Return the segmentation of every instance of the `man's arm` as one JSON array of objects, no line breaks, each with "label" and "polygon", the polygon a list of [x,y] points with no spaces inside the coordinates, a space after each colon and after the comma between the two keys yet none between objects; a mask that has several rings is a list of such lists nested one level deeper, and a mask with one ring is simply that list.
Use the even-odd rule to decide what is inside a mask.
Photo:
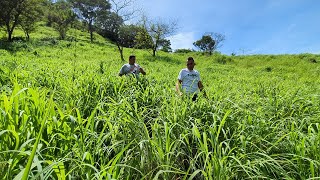
[{"label": "man's arm", "polygon": [[140,67],[140,72],[144,75],[146,75],[146,73],[143,69],[143,68]]},{"label": "man's arm", "polygon": [[125,66],[122,66],[119,72],[119,76],[123,76],[125,73],[125,68],[124,70]]},{"label": "man's arm", "polygon": [[206,93],[204,89],[204,87],[201,81],[198,82],[198,87],[201,92],[203,92],[204,96],[207,97]]},{"label": "man's arm", "polygon": [[181,97],[182,93],[180,90],[180,85],[182,82],[182,80],[178,79],[176,83],[176,90],[177,92]]}]

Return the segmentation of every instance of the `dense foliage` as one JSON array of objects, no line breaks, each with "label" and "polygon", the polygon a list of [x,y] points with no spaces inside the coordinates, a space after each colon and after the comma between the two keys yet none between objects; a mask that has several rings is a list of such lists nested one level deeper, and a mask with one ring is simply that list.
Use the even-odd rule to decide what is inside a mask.
[{"label": "dense foliage", "polygon": [[225,40],[225,36],[223,34],[217,33],[206,33],[198,40],[193,43],[193,45],[201,50],[201,51],[206,52],[210,55],[218,48],[222,46],[222,42]]},{"label": "dense foliage", "polygon": [[[137,79],[116,76],[122,64],[118,55],[116,47],[97,35],[96,43],[90,43],[90,36],[85,33],[71,29],[68,40],[58,41],[58,34],[48,28],[41,26],[39,31],[34,35],[35,39],[29,42],[17,41],[13,43],[0,42],[0,177],[7,179],[33,178],[38,179],[246,179],[250,178],[263,179],[311,179],[320,177],[320,118],[320,74],[319,55],[306,54],[292,55],[273,55],[229,56],[218,54],[206,56],[196,52],[185,54],[171,54],[160,52],[156,58],[144,50],[126,49],[125,58],[134,53],[137,57],[137,62],[147,71],[147,76]],[[189,56],[194,56],[208,95],[207,99],[200,96],[197,102],[191,102],[187,97],[178,97],[174,91],[174,86],[179,70],[185,67],[185,59]]]}]

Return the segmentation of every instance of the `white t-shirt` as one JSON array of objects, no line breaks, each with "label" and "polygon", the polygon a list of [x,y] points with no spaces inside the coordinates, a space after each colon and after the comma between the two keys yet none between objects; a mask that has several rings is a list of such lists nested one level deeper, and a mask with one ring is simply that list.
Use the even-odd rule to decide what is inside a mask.
[{"label": "white t-shirt", "polygon": [[191,93],[191,94],[195,93],[199,93],[198,83],[201,79],[200,78],[200,73],[196,70],[195,69],[190,71],[190,70],[186,68],[181,70],[178,76],[178,80],[181,80],[182,82],[182,90],[183,90],[187,93]]},{"label": "white t-shirt", "polygon": [[139,76],[140,70],[141,67],[137,64],[135,63],[134,65],[130,65],[129,63],[125,64],[121,67],[119,74],[123,75],[126,74],[124,75],[129,75],[133,74],[134,75]]}]

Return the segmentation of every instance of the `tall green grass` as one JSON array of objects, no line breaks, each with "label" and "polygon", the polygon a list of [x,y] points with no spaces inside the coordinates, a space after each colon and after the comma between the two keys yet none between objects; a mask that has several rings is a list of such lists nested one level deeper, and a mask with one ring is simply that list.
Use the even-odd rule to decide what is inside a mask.
[{"label": "tall green grass", "polygon": [[[92,44],[86,41],[86,34],[75,30],[69,34],[70,39],[66,41],[56,41],[57,36],[49,29],[42,29],[43,33],[52,35],[52,39],[46,39],[38,32],[33,41],[11,44],[11,48],[0,48],[1,57],[0,64],[0,178],[5,179],[178,179],[315,179],[320,178],[320,136],[319,132],[320,102],[320,67],[318,63],[311,63],[310,58],[319,59],[319,55],[304,54],[298,55],[275,55],[227,56],[219,54],[205,56],[200,53],[182,54],[169,54],[160,52],[157,58],[151,57],[149,52],[135,49],[125,49],[125,56],[136,54],[138,63],[147,71],[147,76],[137,79],[116,76],[123,63],[118,57],[118,53],[114,45],[101,41]],[[185,97],[178,97],[174,91],[174,86],[179,70],[185,67],[185,60],[189,56],[194,56],[209,98],[200,96],[196,103]]]}]

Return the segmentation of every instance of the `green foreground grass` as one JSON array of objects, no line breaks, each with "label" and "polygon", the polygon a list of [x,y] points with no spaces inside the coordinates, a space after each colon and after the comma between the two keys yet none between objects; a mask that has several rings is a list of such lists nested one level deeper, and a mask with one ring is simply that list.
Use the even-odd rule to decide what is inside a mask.
[{"label": "green foreground grass", "polygon": [[[250,179],[318,179],[320,175],[320,65],[312,60],[320,61],[320,56],[308,54],[290,55],[270,55],[228,56],[217,54],[208,57],[200,53],[182,54],[169,54],[161,52],[154,58],[146,50],[125,49],[125,57],[135,53],[138,62],[148,74],[139,80],[117,76],[119,70],[122,65],[116,47],[96,35],[96,43],[89,43],[89,34],[73,30],[69,32],[67,41],[57,41],[57,34],[50,29],[42,27],[41,32],[35,33],[31,42],[18,41],[10,44],[1,41],[0,61],[0,177],[4,179],[19,179],[23,178],[38,179]],[[185,59],[189,56],[194,56],[209,98],[200,97],[196,103],[186,98],[178,97],[174,91],[174,86],[180,69],[185,67]]]}]

